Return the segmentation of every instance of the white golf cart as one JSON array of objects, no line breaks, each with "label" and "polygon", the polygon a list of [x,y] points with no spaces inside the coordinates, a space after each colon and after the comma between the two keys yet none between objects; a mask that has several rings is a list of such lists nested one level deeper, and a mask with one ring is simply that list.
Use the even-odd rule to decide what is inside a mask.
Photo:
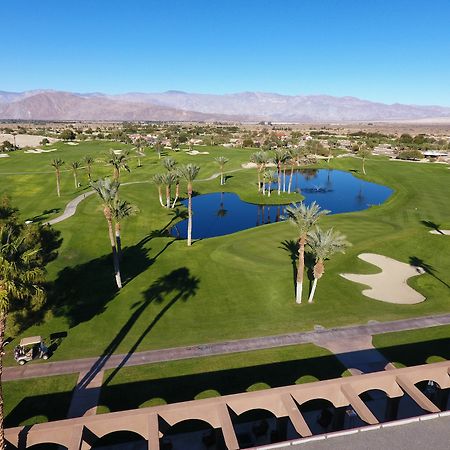
[{"label": "white golf cart", "polygon": [[15,347],[14,352],[14,357],[17,362],[21,365],[23,365],[27,362],[36,359],[42,359],[47,360],[50,355],[49,349],[45,345],[41,337],[42,336],[35,336],[21,339],[19,345]]}]

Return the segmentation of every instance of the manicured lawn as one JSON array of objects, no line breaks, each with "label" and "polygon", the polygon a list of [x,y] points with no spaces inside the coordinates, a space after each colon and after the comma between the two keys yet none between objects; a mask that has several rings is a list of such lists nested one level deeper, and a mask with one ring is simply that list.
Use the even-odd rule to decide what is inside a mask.
[{"label": "manicured lawn", "polygon": [[104,382],[101,395],[99,412],[105,412],[144,407],[243,392],[340,377],[345,369],[335,356],[326,350],[311,344],[306,344],[221,356],[216,356],[125,368],[118,371],[110,370],[105,373]]},{"label": "manicured lawn", "polygon": [[[330,216],[323,219],[321,225],[343,231],[353,245],[344,255],[339,255],[326,263],[326,273],[319,283],[314,304],[297,306],[294,301],[293,270],[290,253],[282,243],[296,238],[296,230],[287,223],[270,224],[230,235],[198,241],[189,249],[185,242],[166,237],[160,232],[175,220],[173,214],[159,207],[156,188],[148,182],[121,187],[122,197],[138,206],[140,213],[123,224],[123,277],[127,282],[119,294],[114,287],[106,225],[98,202],[94,196],[81,203],[75,216],[55,226],[63,239],[58,258],[48,266],[48,276],[51,283],[48,306],[39,323],[27,330],[22,335],[40,334],[48,338],[51,333],[66,332],[67,336],[53,356],[54,360],[93,356],[105,353],[120,353],[306,330],[311,330],[317,323],[327,327],[363,323],[373,319],[383,321],[449,311],[450,237],[430,235],[424,221],[449,227],[448,186],[450,175],[447,166],[404,163],[373,159],[366,162],[367,179],[393,188],[396,192],[384,205],[360,212]],[[109,148],[122,148],[121,144],[86,142],[74,147],[61,143],[57,145],[58,152],[41,155],[25,155],[18,152],[0,161],[0,172],[48,170],[48,174],[1,176],[1,190],[11,193],[25,218],[41,214],[46,210],[63,207],[66,202],[77,195],[70,172],[64,172],[63,197],[58,201],[55,192],[55,179],[48,162],[57,156],[68,162],[85,154],[99,158]],[[405,262],[414,261],[425,265],[429,273],[411,280],[411,285],[428,298],[424,303],[412,306],[387,304],[366,298],[361,293],[362,287],[340,277],[339,272],[365,272],[378,270],[356,258],[362,252],[380,253]],[[219,170],[213,158],[223,154],[230,158],[226,170],[239,169],[242,162],[248,161],[251,150],[207,148],[209,155],[188,156],[182,151],[170,154],[181,163],[190,161],[201,165],[200,179],[207,178]],[[252,202],[256,198],[256,169],[232,172],[225,188]],[[132,171],[123,175],[123,181],[145,181],[162,168],[155,154],[149,154],[143,161],[144,167],[137,169],[134,159],[130,164]],[[321,166],[359,172],[361,162],[353,158],[341,158]],[[220,191],[219,179],[194,183],[194,190],[201,193]],[[111,169],[99,163],[94,168],[95,176],[111,173]]]},{"label": "manicured lawn", "polygon": [[442,361],[450,359],[450,326],[439,326],[418,330],[381,334],[373,337],[373,344],[385,355],[388,360],[392,362],[398,367],[411,366]]},{"label": "manicured lawn", "polygon": [[12,427],[20,425],[28,425],[66,418],[70,403],[73,389],[76,383],[78,374],[56,376],[45,378],[37,378],[25,380],[3,382],[2,385],[4,393],[5,423],[5,427]]}]

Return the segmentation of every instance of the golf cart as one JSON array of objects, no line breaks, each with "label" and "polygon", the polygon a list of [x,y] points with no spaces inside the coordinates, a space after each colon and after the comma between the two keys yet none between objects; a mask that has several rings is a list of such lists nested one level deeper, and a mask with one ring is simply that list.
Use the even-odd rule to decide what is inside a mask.
[{"label": "golf cart", "polygon": [[41,337],[39,336],[30,337],[21,339],[19,345],[15,347],[14,352],[14,358],[20,365],[24,365],[25,363],[34,359],[43,358],[41,359],[47,360],[50,355],[49,349],[45,345]]}]

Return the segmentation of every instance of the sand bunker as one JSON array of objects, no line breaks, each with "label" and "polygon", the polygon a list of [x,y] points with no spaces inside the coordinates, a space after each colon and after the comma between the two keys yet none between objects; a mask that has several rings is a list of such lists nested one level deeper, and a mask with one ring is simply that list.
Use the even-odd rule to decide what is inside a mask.
[{"label": "sand bunker", "polygon": [[198,155],[202,155],[209,154],[209,152],[201,152],[196,150],[192,150],[192,151],[185,152],[188,154],[193,156]]},{"label": "sand bunker", "polygon": [[[252,162],[247,162],[249,163],[245,163],[241,164],[241,167],[245,169],[257,168],[257,164]],[[266,163],[266,167],[276,167],[276,164],[272,163],[268,163],[267,165]]]},{"label": "sand bunker", "polygon": [[71,145],[74,146],[79,145],[79,143],[73,142],[66,142],[67,145]]},{"label": "sand bunker", "polygon": [[348,280],[370,286],[370,289],[366,289],[362,291],[363,295],[378,300],[390,303],[403,304],[416,304],[424,301],[425,297],[407,285],[407,279],[424,273],[423,268],[406,264],[385,256],[369,253],[364,253],[359,255],[360,259],[381,268],[381,273],[367,275],[359,274],[342,274],[340,275]]},{"label": "sand bunker", "polygon": [[433,230],[429,231],[431,234],[444,235],[450,235],[450,230]]},{"label": "sand bunker", "polygon": [[10,155],[4,153],[0,153],[0,158],[6,158],[10,156]]},{"label": "sand bunker", "polygon": [[36,154],[47,153],[57,151],[57,149],[32,149],[28,150],[25,150],[24,153],[31,154]]}]

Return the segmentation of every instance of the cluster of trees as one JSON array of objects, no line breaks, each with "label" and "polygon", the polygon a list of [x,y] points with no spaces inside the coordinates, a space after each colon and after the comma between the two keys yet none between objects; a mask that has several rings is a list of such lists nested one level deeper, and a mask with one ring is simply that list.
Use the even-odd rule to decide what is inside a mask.
[{"label": "cluster of trees", "polygon": [[[192,205],[193,183],[197,177],[200,170],[199,166],[192,164],[176,167],[176,161],[170,157],[166,157],[163,161],[163,165],[167,172],[155,174],[152,181],[157,186],[159,199],[161,206],[168,209],[170,208],[174,208],[179,197],[180,178],[182,179],[187,183],[188,206],[188,222],[187,245],[191,247],[192,241]],[[174,184],[176,187],[174,200],[172,202],[171,188]],[[163,185],[165,187],[166,197],[166,202],[163,201],[162,190]]]}]

